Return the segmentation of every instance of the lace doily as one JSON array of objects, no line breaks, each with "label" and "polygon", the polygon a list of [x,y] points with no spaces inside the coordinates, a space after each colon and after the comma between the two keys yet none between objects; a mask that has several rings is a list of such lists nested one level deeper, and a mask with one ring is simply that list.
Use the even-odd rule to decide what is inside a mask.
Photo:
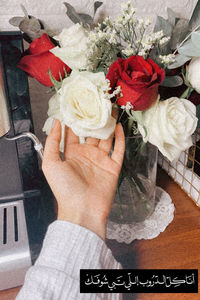
[{"label": "lace doily", "polygon": [[156,205],[155,210],[152,215],[142,222],[137,223],[137,222],[130,224],[119,224],[109,221],[108,220],[107,233],[107,239],[116,239],[119,243],[123,243],[123,242],[128,244],[137,239],[152,239],[156,237],[165,230],[167,226],[171,223],[174,217],[174,212],[175,208],[173,203],[169,194],[159,187],[156,187]]}]

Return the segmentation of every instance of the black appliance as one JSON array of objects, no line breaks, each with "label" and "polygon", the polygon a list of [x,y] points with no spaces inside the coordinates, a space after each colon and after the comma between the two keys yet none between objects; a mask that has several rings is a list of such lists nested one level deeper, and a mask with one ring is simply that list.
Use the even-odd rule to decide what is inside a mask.
[{"label": "black appliance", "polygon": [[22,36],[20,32],[0,32],[0,290],[17,286],[22,284],[27,270],[36,259],[41,249],[42,243],[48,224],[55,219],[54,199],[41,171],[38,166],[38,157],[31,139],[24,137],[12,141],[7,139],[21,135],[25,132],[33,133],[33,123],[32,118],[27,75],[16,66],[23,51],[23,47]]}]

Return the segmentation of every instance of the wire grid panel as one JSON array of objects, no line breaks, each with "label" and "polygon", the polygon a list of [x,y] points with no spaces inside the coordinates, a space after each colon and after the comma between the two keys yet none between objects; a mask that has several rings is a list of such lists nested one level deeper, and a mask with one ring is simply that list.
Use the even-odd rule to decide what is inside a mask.
[{"label": "wire grid panel", "polygon": [[193,146],[189,149],[181,153],[179,160],[176,162],[171,162],[160,153],[158,157],[158,163],[168,174],[175,182],[179,184],[182,189],[192,198],[196,205],[200,207],[200,130],[197,130],[193,136]]}]

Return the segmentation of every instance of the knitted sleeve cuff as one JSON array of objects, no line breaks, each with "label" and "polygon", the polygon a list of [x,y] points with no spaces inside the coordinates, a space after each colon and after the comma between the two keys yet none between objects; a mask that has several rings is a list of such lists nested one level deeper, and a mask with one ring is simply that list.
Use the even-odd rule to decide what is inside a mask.
[{"label": "knitted sleeve cuff", "polygon": [[115,260],[110,249],[108,249],[104,241],[94,233],[83,227],[79,226],[79,225],[64,221],[55,221],[50,225],[46,234],[41,252],[37,261],[36,260],[36,265],[44,266],[54,268],[58,270],[69,274],[73,277],[79,279],[80,269],[120,269],[121,265]]}]

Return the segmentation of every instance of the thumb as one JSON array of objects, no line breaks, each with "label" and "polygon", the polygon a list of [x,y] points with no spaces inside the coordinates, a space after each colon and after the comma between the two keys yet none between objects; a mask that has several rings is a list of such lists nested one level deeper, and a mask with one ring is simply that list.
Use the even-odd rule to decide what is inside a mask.
[{"label": "thumb", "polygon": [[53,125],[51,131],[46,140],[44,152],[43,164],[44,163],[51,161],[56,161],[60,160],[59,149],[60,149],[61,131],[61,126],[60,121],[56,120],[54,120]]}]

